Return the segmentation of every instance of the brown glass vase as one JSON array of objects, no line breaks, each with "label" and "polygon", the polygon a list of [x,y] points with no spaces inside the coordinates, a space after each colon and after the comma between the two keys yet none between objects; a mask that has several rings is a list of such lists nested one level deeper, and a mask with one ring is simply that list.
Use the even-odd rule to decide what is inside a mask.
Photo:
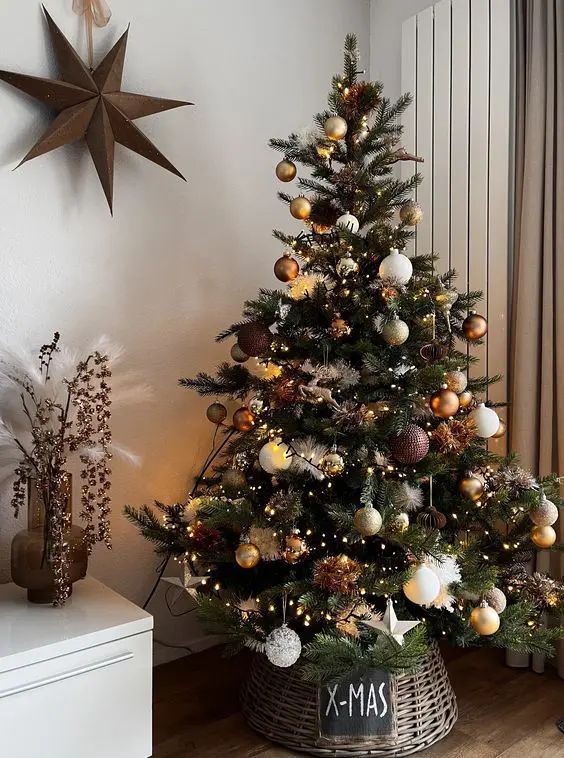
[{"label": "brown glass vase", "polygon": [[[33,478],[28,481],[28,527],[15,535],[11,547],[11,573],[13,582],[19,586],[26,589],[29,602],[41,604],[52,604],[55,599],[55,590],[54,575],[48,560],[49,546],[49,538],[47,529],[45,504]],[[72,524],[65,536],[69,551],[69,596],[72,592],[72,584],[86,576],[88,555],[83,529]],[[72,518],[72,477],[67,473],[64,485],[67,514]]]}]

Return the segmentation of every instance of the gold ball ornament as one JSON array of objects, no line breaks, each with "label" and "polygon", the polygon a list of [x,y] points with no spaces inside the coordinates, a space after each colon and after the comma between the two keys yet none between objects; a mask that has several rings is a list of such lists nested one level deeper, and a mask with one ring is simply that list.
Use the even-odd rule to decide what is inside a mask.
[{"label": "gold ball ornament", "polygon": [[389,346],[399,346],[406,342],[409,336],[409,327],[404,321],[396,317],[384,325],[381,333],[384,340]]},{"label": "gold ball ornament", "polygon": [[237,548],[235,552],[235,558],[238,565],[245,569],[250,569],[255,567],[259,563],[261,556],[259,549],[252,543],[241,543]]},{"label": "gold ball ornament", "polygon": [[531,531],[531,539],[538,548],[544,549],[552,547],[555,544],[557,536],[553,527],[549,525],[544,526],[534,526]]},{"label": "gold ball ornament", "polygon": [[496,439],[500,438],[504,436],[506,432],[506,426],[505,422],[501,419],[499,419],[499,426],[497,431],[492,435],[491,436],[492,439]]},{"label": "gold ball ornament", "polygon": [[[466,375],[460,370],[450,371],[445,374],[445,382],[448,388],[459,395],[466,390],[468,382]],[[460,404],[460,397],[459,402]]]},{"label": "gold ball ornament", "polygon": [[309,218],[312,208],[310,201],[306,197],[300,196],[293,199],[290,203],[290,212],[293,217],[299,220],[305,220]]},{"label": "gold ball ornament", "polygon": [[354,528],[363,536],[372,536],[378,533],[382,526],[382,517],[379,511],[372,506],[371,505],[362,507],[356,511],[353,517]]},{"label": "gold ball ornament", "polygon": [[237,342],[231,348],[230,353],[232,360],[238,363],[243,363],[247,361],[249,357],[241,348]]},{"label": "gold ball ornament", "polygon": [[338,316],[331,322],[329,329],[329,333],[332,337],[336,339],[340,339],[350,335],[351,331],[350,327],[345,320]]},{"label": "gold ball ornament", "polygon": [[325,121],[324,128],[325,133],[328,138],[335,141],[343,139],[347,133],[348,127],[347,123],[344,118],[337,116],[332,116]]},{"label": "gold ball ornament", "polygon": [[218,402],[214,402],[208,407],[206,411],[206,415],[209,421],[217,425],[221,424],[225,419],[227,415],[227,408],[223,404]]},{"label": "gold ball ornament", "polygon": [[475,341],[480,339],[486,335],[488,329],[487,320],[482,316],[472,311],[463,321],[462,328],[466,339],[470,341]]},{"label": "gold ball ornament", "polygon": [[289,254],[285,254],[276,261],[274,265],[274,273],[277,279],[285,283],[287,283],[296,279],[299,273],[300,269],[298,262]]},{"label": "gold ball ornament", "polygon": [[297,171],[296,165],[290,160],[285,159],[281,161],[276,165],[275,173],[278,179],[283,182],[290,182],[295,178]]},{"label": "gold ball ornament", "polygon": [[543,494],[538,505],[533,508],[529,513],[529,517],[534,524],[542,527],[547,526],[551,526],[558,520],[559,514],[558,507]]},{"label": "gold ball ornament", "polygon": [[457,394],[448,388],[446,384],[441,387],[442,388],[431,395],[431,396],[429,405],[434,415],[440,418],[446,419],[456,414],[459,408],[459,400]]},{"label": "gold ball ornament", "polygon": [[411,226],[415,226],[423,219],[423,212],[421,206],[416,202],[412,200],[409,200],[401,206],[399,213],[400,219],[403,224]]},{"label": "gold ball ornament", "polygon": [[460,408],[467,408],[471,403],[473,399],[472,393],[468,390],[465,390],[459,394],[459,402]]},{"label": "gold ball ornament", "polygon": [[469,472],[458,482],[458,489],[461,495],[470,500],[476,502],[482,497],[484,490],[484,486],[482,481]]},{"label": "gold ball ornament", "polygon": [[332,450],[321,458],[319,465],[322,470],[327,476],[332,477],[341,474],[344,470],[345,466],[343,457],[336,451]]},{"label": "gold ball ornament", "polygon": [[299,532],[294,531],[285,538],[285,546],[284,557],[286,561],[291,564],[295,564],[308,553],[308,549],[307,544],[304,539],[300,537]]},{"label": "gold ball ornament", "polygon": [[500,620],[499,615],[495,609],[489,606],[484,600],[480,606],[473,609],[470,616],[470,622],[474,630],[481,636],[490,636],[494,634],[498,631],[500,624]]},{"label": "gold ball ornament", "polygon": [[236,490],[240,490],[246,487],[247,481],[244,472],[238,469],[230,468],[223,472],[221,480],[221,483],[224,489]]},{"label": "gold ball ornament", "polygon": [[233,425],[236,430],[240,432],[248,432],[255,426],[255,415],[245,406],[235,411],[233,418]]}]

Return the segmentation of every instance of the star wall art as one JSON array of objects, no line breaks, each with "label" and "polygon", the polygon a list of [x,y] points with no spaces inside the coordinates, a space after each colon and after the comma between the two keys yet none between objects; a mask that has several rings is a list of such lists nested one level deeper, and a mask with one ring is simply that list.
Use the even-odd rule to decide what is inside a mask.
[{"label": "star wall art", "polygon": [[110,208],[113,214],[113,199],[115,143],[121,144],[184,180],[183,176],[132,121],[141,117],[192,104],[188,102],[166,99],[121,91],[128,34],[128,29],[95,69],[89,69],[84,63],[43,6],[51,40],[60,74],[60,80],[53,80],[0,70],[0,79],[50,107],[56,114],[50,126],[22,160],[19,165],[58,148],[84,139],[91,155]]}]

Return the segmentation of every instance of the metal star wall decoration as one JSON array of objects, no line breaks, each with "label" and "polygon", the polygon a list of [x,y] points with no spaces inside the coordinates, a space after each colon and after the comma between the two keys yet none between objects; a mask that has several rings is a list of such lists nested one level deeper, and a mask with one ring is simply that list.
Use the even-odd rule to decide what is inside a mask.
[{"label": "metal star wall decoration", "polygon": [[52,44],[60,72],[61,80],[52,80],[0,70],[0,79],[52,108],[57,114],[47,130],[18,165],[63,146],[85,139],[110,208],[113,214],[114,155],[116,142],[126,147],[185,180],[183,176],[132,121],[142,117],[193,103],[159,98],[121,91],[122,78],[128,35],[128,29],[95,69],[89,70],[43,6]]},{"label": "metal star wall decoration", "polygon": [[164,581],[172,585],[176,586],[181,589],[176,598],[179,599],[185,592],[193,598],[197,598],[197,587],[207,582],[209,578],[208,576],[193,576],[187,563],[184,562],[182,566],[182,577],[177,576],[163,577]]},{"label": "metal star wall decoration", "polygon": [[420,623],[419,621],[398,621],[391,598],[388,598],[386,611],[383,618],[377,620],[371,619],[361,622],[364,624],[376,630],[384,633],[392,637],[399,645],[403,645],[405,634]]}]

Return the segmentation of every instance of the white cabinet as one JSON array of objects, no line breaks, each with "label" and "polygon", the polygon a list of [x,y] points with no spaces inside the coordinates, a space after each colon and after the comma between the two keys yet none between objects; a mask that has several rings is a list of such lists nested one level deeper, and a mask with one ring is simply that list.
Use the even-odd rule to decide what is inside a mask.
[{"label": "white cabinet", "polygon": [[89,578],[75,584],[72,598],[63,609],[28,604],[23,590],[11,585],[0,586],[0,757],[10,758],[147,758],[151,755],[152,683],[152,617],[95,580]]}]

